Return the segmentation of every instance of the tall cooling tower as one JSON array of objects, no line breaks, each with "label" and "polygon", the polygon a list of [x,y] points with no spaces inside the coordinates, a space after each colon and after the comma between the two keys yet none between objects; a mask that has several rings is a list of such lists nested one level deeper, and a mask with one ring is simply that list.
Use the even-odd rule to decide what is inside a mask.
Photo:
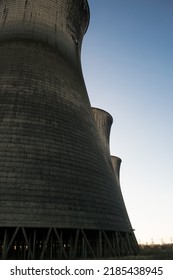
[{"label": "tall cooling tower", "polygon": [[110,167],[111,161],[107,155],[94,119],[82,74],[80,56],[81,43],[89,22],[89,8],[86,0],[5,0],[0,2],[0,157],[0,259],[64,259],[109,257],[136,253],[136,249],[128,242],[131,235],[131,229],[128,224],[120,194],[116,192],[118,188],[114,173]]}]

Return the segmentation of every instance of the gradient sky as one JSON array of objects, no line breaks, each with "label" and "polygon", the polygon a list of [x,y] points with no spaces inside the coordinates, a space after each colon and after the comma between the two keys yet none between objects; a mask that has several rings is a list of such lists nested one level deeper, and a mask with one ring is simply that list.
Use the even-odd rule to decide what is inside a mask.
[{"label": "gradient sky", "polygon": [[106,110],[113,116],[114,120],[112,127],[110,140],[111,154],[120,157],[122,161],[120,178],[122,191],[129,216],[137,238],[140,243],[150,243],[173,242],[173,123],[173,4],[173,0],[88,0],[91,15],[90,24],[83,42],[82,53],[82,63],[84,77],[92,106]]}]

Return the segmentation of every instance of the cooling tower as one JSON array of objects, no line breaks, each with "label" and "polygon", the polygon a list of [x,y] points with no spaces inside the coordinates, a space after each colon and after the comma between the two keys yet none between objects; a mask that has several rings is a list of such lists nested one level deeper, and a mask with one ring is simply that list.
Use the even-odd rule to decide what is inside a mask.
[{"label": "cooling tower", "polygon": [[139,253],[139,250],[135,235],[134,235],[132,227],[129,218],[124,201],[122,194],[120,183],[120,166],[122,161],[119,157],[110,155],[110,137],[111,127],[113,122],[113,118],[112,117],[109,113],[104,110],[97,108],[92,107],[92,111],[95,122],[99,133],[103,148],[103,152],[109,163],[110,169],[113,173],[115,190],[117,196],[123,210],[122,213],[126,221],[125,223],[128,228],[125,235],[124,242],[128,243],[128,245],[130,248],[129,253],[132,252]]},{"label": "cooling tower", "polygon": [[114,173],[119,183],[120,183],[120,168],[122,160],[118,157],[116,156],[112,156],[111,154],[111,159],[113,167]]},{"label": "cooling tower", "polygon": [[80,57],[82,40],[89,23],[89,8],[86,0],[8,0],[0,2],[0,149],[0,259],[53,259],[100,258],[131,254],[136,252],[126,240],[131,233],[122,202],[117,189],[115,177],[110,166],[111,162],[105,150],[94,120],[82,73]]},{"label": "cooling tower", "polygon": [[105,150],[105,153],[110,156],[110,144],[109,146],[110,138],[110,134],[111,128],[113,121],[113,119],[111,115],[107,112],[103,110],[98,108],[92,107],[92,111],[96,125],[98,129],[101,140]]}]

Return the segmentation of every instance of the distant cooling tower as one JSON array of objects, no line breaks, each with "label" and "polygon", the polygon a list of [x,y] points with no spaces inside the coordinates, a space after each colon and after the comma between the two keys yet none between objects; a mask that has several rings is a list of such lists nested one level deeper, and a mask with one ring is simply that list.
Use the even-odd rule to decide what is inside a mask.
[{"label": "distant cooling tower", "polygon": [[113,167],[114,173],[120,185],[120,168],[122,160],[118,157],[116,156],[111,156],[111,159]]},{"label": "distant cooling tower", "polygon": [[108,146],[105,140],[100,137],[100,133],[95,122],[83,78],[81,67],[80,54],[82,39],[89,22],[89,8],[86,0],[8,0],[0,1],[0,150],[1,159],[0,164],[0,259],[52,259],[101,258],[132,254],[137,254],[138,248],[131,227],[127,220],[127,216],[114,172],[109,154],[104,145]]},{"label": "distant cooling tower", "polygon": [[128,242],[128,244],[127,248],[130,247],[129,249],[129,253],[134,252],[139,253],[138,245],[130,222],[126,208],[122,194],[120,184],[120,169],[121,161],[122,161],[119,157],[110,155],[110,143],[109,145],[111,127],[113,122],[113,119],[111,115],[107,112],[101,109],[92,107],[92,111],[96,124],[100,137],[103,147],[103,152],[105,156],[106,156],[110,166],[110,170],[112,171],[114,175],[113,175],[115,182],[114,181],[115,187],[115,191],[118,199],[117,206],[119,202],[121,205],[123,215],[126,220],[125,224],[128,226],[128,230],[125,234],[125,237],[124,242]]}]

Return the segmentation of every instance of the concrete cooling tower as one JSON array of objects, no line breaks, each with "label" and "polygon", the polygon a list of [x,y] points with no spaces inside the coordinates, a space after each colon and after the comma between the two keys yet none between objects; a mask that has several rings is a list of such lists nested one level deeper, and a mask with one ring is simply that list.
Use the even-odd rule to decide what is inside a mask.
[{"label": "concrete cooling tower", "polygon": [[111,123],[112,119],[108,114],[102,133],[98,129],[87,93],[82,73],[80,56],[82,40],[88,26],[90,14],[87,0],[5,0],[0,2],[0,154],[1,158],[0,165],[0,259],[68,259],[109,258],[123,255],[136,254],[139,250],[130,223],[128,219],[118,181],[113,170],[107,139],[111,128],[106,123]]},{"label": "concrete cooling tower", "polygon": [[[92,107],[92,111],[100,137],[102,143],[103,149],[103,154],[107,157],[107,161],[109,162],[110,169],[114,178],[115,183],[114,181],[115,190],[118,200],[116,203],[121,205],[122,212],[124,217],[126,220],[125,224],[129,227],[127,231],[123,233],[121,231],[121,237],[119,236],[120,240],[123,236],[124,237],[124,241],[123,241],[126,246],[124,250],[125,255],[126,253],[130,254],[133,252],[137,254],[139,251],[138,245],[129,218],[124,201],[122,194],[120,183],[120,166],[122,161],[119,157],[110,155],[110,143],[109,145],[111,127],[113,122],[113,119],[111,115],[107,112],[101,109]],[[122,251],[118,253],[121,255],[123,253]]]}]

